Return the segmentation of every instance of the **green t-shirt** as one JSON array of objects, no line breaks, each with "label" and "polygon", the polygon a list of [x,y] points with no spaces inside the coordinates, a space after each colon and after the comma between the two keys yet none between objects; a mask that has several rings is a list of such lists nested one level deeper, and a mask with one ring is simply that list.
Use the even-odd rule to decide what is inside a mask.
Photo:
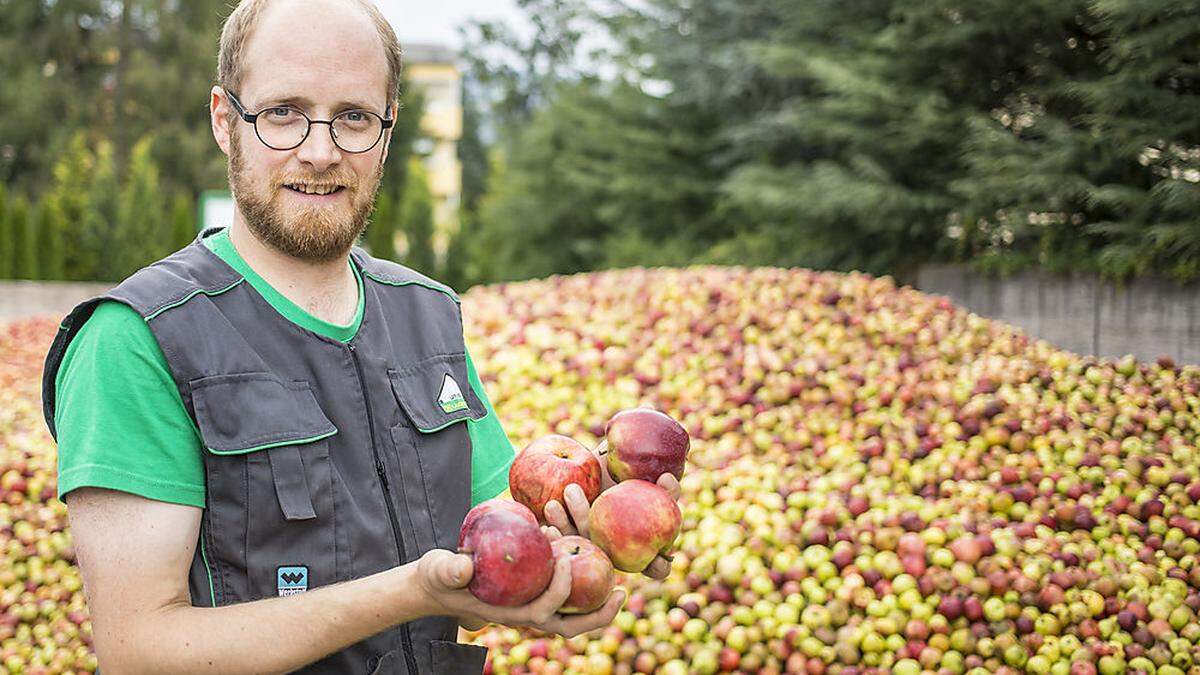
[{"label": "green t-shirt", "polygon": [[[102,301],[68,347],[56,378],[55,422],[58,434],[58,498],[82,486],[116,489],[156,500],[200,507],[205,507],[203,443],[196,425],[187,412],[157,340],[139,314],[122,302]],[[498,495],[508,487],[507,474],[515,452],[487,396],[468,352],[466,359],[469,383],[488,411],[484,419],[466,421],[472,445],[472,505]],[[282,316],[306,329],[346,343],[357,333],[363,314],[363,284],[360,270],[351,262],[358,284],[358,308],[350,325],[341,326],[318,319],[276,291],[242,259],[233,246],[226,229],[205,238],[202,242],[232,267]]]}]

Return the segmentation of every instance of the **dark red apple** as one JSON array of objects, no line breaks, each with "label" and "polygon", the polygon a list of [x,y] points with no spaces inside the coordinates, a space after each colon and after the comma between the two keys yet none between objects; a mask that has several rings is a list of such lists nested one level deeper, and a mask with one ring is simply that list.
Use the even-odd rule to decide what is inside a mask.
[{"label": "dark red apple", "polygon": [[558,611],[565,614],[588,613],[600,608],[607,600],[615,584],[614,569],[612,563],[602,550],[586,538],[572,535],[562,537],[552,542],[551,546],[555,559],[564,556],[571,557],[571,572],[572,586],[570,595],[564,605]]},{"label": "dark red apple", "polygon": [[690,438],[682,425],[666,414],[650,408],[635,408],[620,411],[610,419],[606,425],[607,462],[609,473],[613,480],[619,482],[630,479],[639,479],[654,483],[663,473],[671,473],[677,480],[682,478],[686,457],[690,448]]},{"label": "dark red apple", "polygon": [[551,434],[536,439],[518,455],[511,466],[509,474],[510,491],[514,499],[528,508],[540,522],[545,523],[544,507],[551,500],[563,501],[563,492],[567,485],[574,483],[579,485],[590,504],[601,492],[601,466],[591,451],[573,439],[563,435]]},{"label": "dark red apple", "polygon": [[474,571],[467,589],[480,601],[497,606],[517,606],[525,604],[537,597],[549,586],[554,570],[554,558],[549,542],[536,524],[532,524],[524,517],[508,510],[497,509],[477,517],[464,537],[460,552],[471,555]]},{"label": "dark red apple", "polygon": [[511,512],[524,518],[534,525],[538,525],[538,521],[531,511],[523,505],[511,500],[500,498],[493,498],[477,505],[468,512],[461,527],[457,547],[462,548],[464,540],[468,532],[481,516],[498,510]]},{"label": "dark red apple", "polygon": [[591,539],[606,553],[616,568],[622,571],[634,573],[643,571],[658,553],[669,550],[680,530],[682,519],[678,505],[668,492],[654,483],[636,479],[632,479],[617,484],[602,493],[593,503],[589,519]]}]

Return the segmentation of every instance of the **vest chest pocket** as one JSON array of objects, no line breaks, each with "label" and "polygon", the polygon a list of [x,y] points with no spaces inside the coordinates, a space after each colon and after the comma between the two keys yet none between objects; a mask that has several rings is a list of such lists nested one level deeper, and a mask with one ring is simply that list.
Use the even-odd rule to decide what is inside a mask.
[{"label": "vest chest pocket", "polygon": [[389,369],[388,373],[394,395],[401,410],[398,423],[391,427],[390,433],[399,463],[404,501],[420,553],[436,548],[454,549],[462,522],[470,506],[471,488],[471,444],[466,422],[483,418],[488,412],[469,385],[464,353],[431,356],[403,369]]},{"label": "vest chest pocket", "polygon": [[196,421],[205,447],[207,506],[205,513],[211,549],[206,551],[218,604],[300,592],[343,579],[337,567],[335,502],[328,439],[338,431],[321,409],[307,381],[285,381],[269,373],[245,373],[201,378],[191,382]]}]

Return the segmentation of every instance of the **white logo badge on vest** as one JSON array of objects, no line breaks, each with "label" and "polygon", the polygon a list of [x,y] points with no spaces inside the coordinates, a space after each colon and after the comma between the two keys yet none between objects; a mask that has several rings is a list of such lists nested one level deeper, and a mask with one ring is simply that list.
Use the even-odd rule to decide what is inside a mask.
[{"label": "white logo badge on vest", "polygon": [[305,592],[308,588],[308,566],[279,566],[277,569],[277,583],[279,596],[287,596]]},{"label": "white logo badge on vest", "polygon": [[467,408],[467,404],[456,381],[447,373],[444,378],[438,398],[438,403],[445,413],[449,414]]}]

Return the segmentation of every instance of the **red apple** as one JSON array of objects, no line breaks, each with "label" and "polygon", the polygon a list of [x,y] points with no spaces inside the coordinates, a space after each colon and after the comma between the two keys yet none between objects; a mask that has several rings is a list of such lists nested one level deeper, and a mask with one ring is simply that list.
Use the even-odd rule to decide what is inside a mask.
[{"label": "red apple", "polygon": [[683,426],[666,414],[650,408],[635,408],[620,411],[609,420],[605,429],[607,445],[607,461],[609,473],[613,480],[619,482],[630,479],[639,479],[654,483],[663,473],[671,473],[678,479],[682,478],[686,457],[690,448],[689,436]]},{"label": "red apple", "polygon": [[510,490],[514,499],[530,509],[539,522],[545,523],[544,506],[551,500],[563,501],[563,492],[567,485],[574,483],[581,487],[589,503],[595,500],[601,490],[601,468],[598,460],[586,447],[569,437],[556,434],[550,434],[539,438],[525,448],[516,458],[510,468],[509,477]]},{"label": "red apple", "polygon": [[550,544],[556,559],[568,555],[571,559],[571,572],[572,586],[570,595],[564,605],[558,611],[565,614],[588,613],[600,608],[607,600],[615,584],[614,568],[611,562],[601,549],[586,538],[572,535],[561,537]]},{"label": "red apple", "polygon": [[484,515],[498,510],[511,512],[524,518],[534,525],[538,525],[538,521],[531,511],[523,505],[507,499],[499,498],[493,498],[477,505],[468,512],[461,527],[458,543],[458,548],[462,548],[467,533],[478,519]]},{"label": "red apple", "polygon": [[591,539],[607,554],[618,570],[635,573],[643,571],[658,553],[666,551],[671,547],[681,528],[681,513],[675,501],[666,490],[651,482],[634,479],[621,482],[605,491],[593,503],[589,519]]},{"label": "red apple", "polygon": [[525,604],[537,597],[549,586],[554,570],[554,558],[549,542],[536,524],[532,524],[524,517],[507,510],[497,509],[478,517],[464,536],[460,552],[471,555],[474,571],[467,588],[479,601],[498,606],[517,606]]}]

